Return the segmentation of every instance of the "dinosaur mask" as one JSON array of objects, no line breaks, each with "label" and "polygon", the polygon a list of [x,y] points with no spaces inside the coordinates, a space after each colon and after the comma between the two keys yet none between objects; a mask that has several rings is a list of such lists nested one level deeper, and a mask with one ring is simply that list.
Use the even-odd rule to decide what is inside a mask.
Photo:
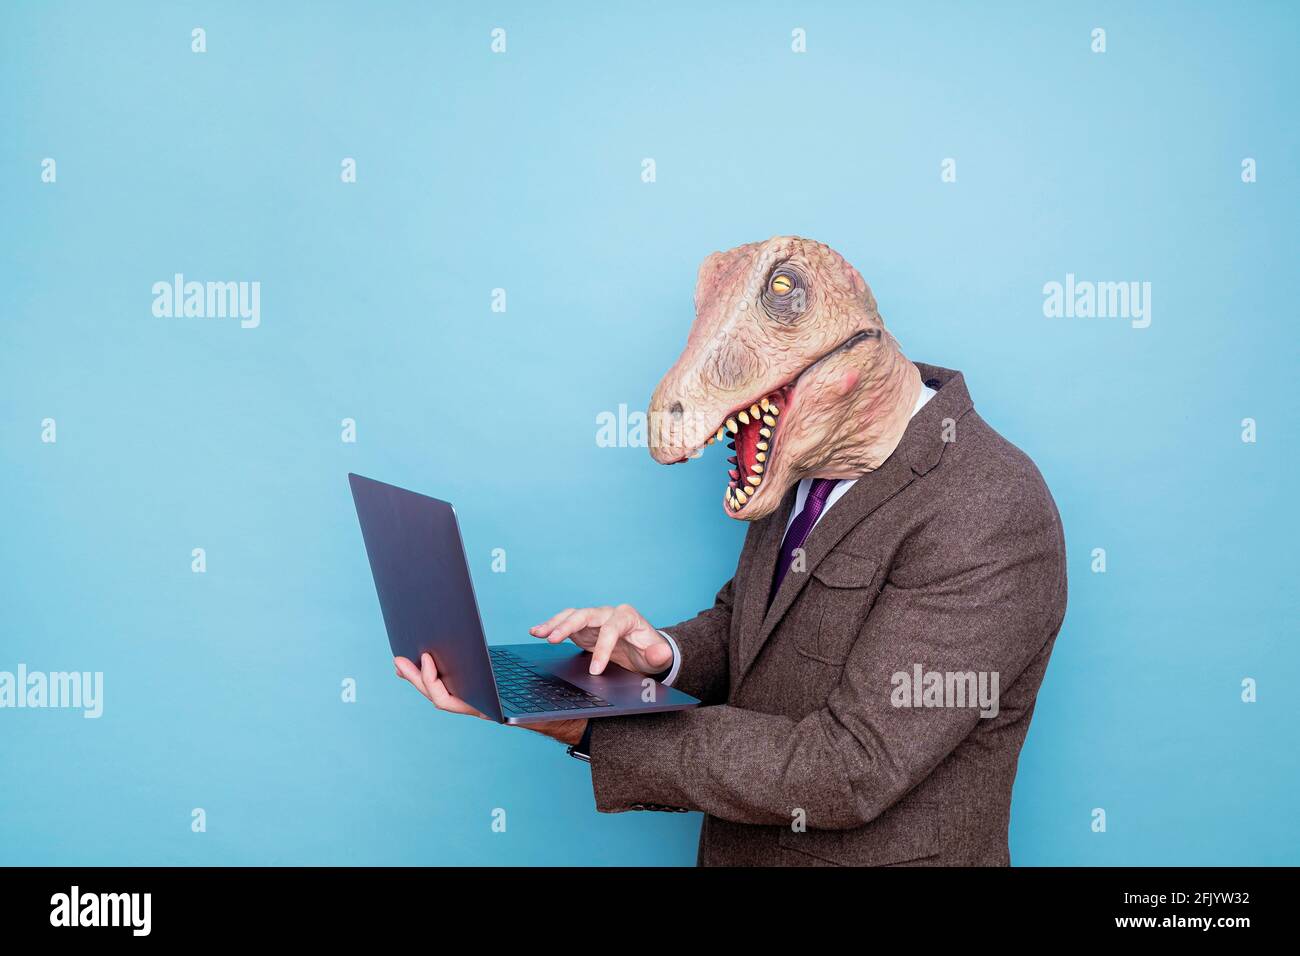
[{"label": "dinosaur mask", "polygon": [[858,272],[830,247],[798,237],[778,237],[710,255],[700,267],[696,288],[696,314],[684,351],[656,388],[649,407],[651,454],[662,464],[696,458],[706,445],[724,443],[729,451],[723,506],[729,517],[753,521],[772,513],[795,482],[808,477],[856,478],[880,466],[898,444],[921,390],[920,375],[884,326],[871,291]]}]

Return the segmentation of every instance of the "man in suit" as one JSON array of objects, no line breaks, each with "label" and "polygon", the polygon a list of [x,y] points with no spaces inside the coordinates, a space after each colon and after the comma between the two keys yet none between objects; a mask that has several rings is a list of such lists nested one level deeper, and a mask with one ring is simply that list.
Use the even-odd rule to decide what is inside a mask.
[{"label": "man in suit", "polygon": [[[631,606],[567,609],[531,631],[539,639],[572,641],[591,651],[593,674],[612,661],[697,695],[706,706],[682,712],[534,725],[589,761],[598,810],[699,810],[705,814],[698,853],[701,865],[796,865],[1007,864],[1010,799],[1018,758],[1066,603],[1064,543],[1056,507],[1034,464],[978,417],[960,373],[907,360],[885,327],[870,290],[854,268],[823,244],[780,236],[708,257],[697,282],[697,315],[686,349],[656,390],[650,407],[652,455],[665,464],[685,460],[720,440],[731,447],[722,511],[751,525],[734,575],[718,593],[713,607],[674,627],[657,630]],[[446,711],[475,712],[445,690],[428,655],[419,664],[398,658],[397,671]]]}]

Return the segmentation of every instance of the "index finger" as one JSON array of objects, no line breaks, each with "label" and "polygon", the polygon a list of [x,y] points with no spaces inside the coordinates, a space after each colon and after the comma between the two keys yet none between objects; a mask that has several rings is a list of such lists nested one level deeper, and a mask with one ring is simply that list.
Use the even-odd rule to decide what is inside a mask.
[{"label": "index finger", "polygon": [[602,674],[606,667],[613,650],[621,638],[630,628],[630,620],[622,614],[617,612],[610,615],[600,628],[595,645],[591,648],[592,658],[589,668],[589,673],[596,675]]}]

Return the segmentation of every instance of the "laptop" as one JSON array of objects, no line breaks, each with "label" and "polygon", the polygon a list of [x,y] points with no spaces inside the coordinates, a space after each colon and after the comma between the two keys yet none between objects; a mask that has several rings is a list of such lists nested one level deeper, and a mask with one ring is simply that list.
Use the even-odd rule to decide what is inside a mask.
[{"label": "laptop", "polygon": [[699,705],[696,698],[610,662],[602,675],[588,674],[590,654],[569,643],[554,645],[539,638],[528,644],[491,645],[487,644],[456,515],[450,503],[354,474],[348,476],[392,652],[418,663],[425,651],[431,654],[444,685],[454,694],[499,723],[518,724],[565,718],[591,718],[682,710]]}]

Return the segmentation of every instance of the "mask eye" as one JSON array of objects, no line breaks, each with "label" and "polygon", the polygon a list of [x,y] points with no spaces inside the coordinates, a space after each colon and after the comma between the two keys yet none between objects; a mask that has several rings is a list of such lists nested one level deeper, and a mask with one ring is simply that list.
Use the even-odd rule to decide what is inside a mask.
[{"label": "mask eye", "polygon": [[793,279],[788,275],[783,273],[779,273],[772,277],[770,284],[770,290],[775,295],[784,295],[789,293],[794,287]]}]

